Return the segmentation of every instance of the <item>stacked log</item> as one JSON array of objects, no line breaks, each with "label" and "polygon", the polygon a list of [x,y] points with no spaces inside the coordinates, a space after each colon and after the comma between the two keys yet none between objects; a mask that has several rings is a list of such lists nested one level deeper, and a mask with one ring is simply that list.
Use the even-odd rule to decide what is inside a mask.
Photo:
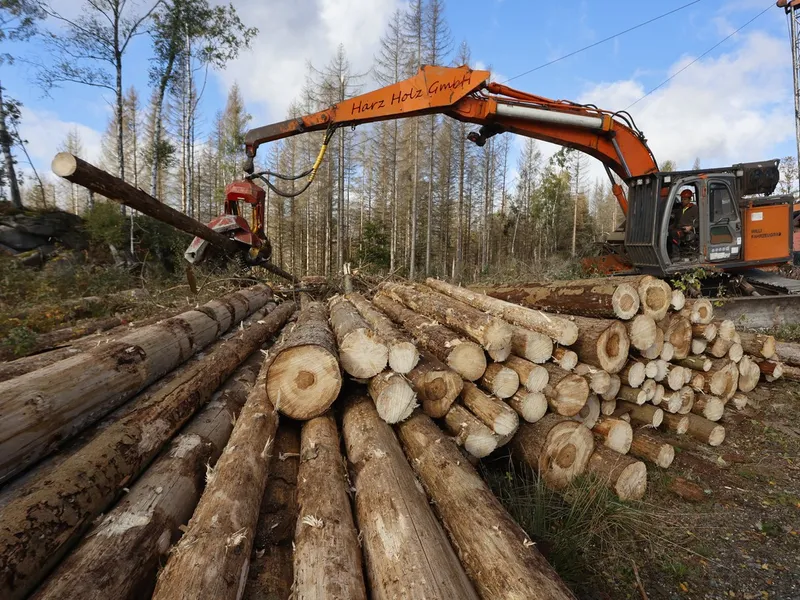
[{"label": "stacked log", "polygon": [[375,332],[384,340],[388,347],[388,364],[392,371],[401,374],[409,373],[417,364],[419,360],[419,351],[412,341],[395,326],[393,322],[361,295],[356,293],[347,294],[347,299],[351,301],[361,315]]},{"label": "stacked log", "polygon": [[329,301],[330,321],[336,337],[341,365],[345,372],[356,378],[368,379],[383,371],[388,362],[389,350],[382,338],[375,333],[353,304],[342,296],[334,296]]}]

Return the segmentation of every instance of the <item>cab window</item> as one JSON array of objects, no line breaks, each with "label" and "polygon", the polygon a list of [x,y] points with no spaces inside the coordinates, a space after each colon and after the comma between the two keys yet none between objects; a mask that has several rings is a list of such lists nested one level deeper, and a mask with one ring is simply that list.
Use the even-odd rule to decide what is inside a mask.
[{"label": "cab window", "polygon": [[736,216],[732,195],[727,185],[720,183],[712,182],[709,186],[709,197],[710,223],[718,223],[726,219],[730,220],[734,220]]}]

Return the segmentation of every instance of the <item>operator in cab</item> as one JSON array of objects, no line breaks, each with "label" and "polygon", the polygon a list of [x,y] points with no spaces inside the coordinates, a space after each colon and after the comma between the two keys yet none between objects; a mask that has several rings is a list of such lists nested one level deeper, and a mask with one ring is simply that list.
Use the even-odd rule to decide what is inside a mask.
[{"label": "operator in cab", "polygon": [[694,201],[694,192],[689,189],[685,189],[680,192],[680,204],[674,211],[672,217],[672,230],[671,234],[672,248],[671,254],[672,258],[678,258],[680,254],[680,247],[682,242],[691,244],[696,238],[696,230],[699,220],[699,213],[697,205]]}]

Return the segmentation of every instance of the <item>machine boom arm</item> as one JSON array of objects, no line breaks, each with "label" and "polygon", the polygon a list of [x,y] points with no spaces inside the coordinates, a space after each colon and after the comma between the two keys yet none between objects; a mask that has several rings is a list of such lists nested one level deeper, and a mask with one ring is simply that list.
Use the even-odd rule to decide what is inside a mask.
[{"label": "machine boom arm", "polygon": [[[261,144],[307,132],[327,130],[335,127],[437,113],[482,126],[479,132],[470,134],[470,139],[482,145],[488,137],[506,131],[580,150],[600,160],[611,176],[611,170],[624,180],[659,171],[657,164],[643,134],[636,129],[631,118],[624,112],[615,113],[594,107],[550,99],[518,91],[500,84],[487,82],[491,73],[466,67],[423,66],[414,77],[338,103],[323,111],[249,130],[245,139],[248,160],[247,171],[253,172],[252,160]],[[627,203],[621,188],[612,179],[614,193],[626,213]]]}]

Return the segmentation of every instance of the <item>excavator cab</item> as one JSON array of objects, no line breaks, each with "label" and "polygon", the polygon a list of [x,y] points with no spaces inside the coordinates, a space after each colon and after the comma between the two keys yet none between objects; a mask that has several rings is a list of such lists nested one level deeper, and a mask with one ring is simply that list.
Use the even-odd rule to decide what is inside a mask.
[{"label": "excavator cab", "polygon": [[[668,275],[698,267],[727,270],[745,269],[757,266],[781,264],[790,261],[792,254],[792,196],[772,195],[779,180],[778,159],[759,163],[738,164],[731,167],[695,171],[663,172],[629,179],[628,212],[625,234],[625,249],[630,262],[640,270],[658,275]],[[690,190],[697,206],[696,225],[687,232],[676,226],[676,214],[681,212],[681,193]]]}]

